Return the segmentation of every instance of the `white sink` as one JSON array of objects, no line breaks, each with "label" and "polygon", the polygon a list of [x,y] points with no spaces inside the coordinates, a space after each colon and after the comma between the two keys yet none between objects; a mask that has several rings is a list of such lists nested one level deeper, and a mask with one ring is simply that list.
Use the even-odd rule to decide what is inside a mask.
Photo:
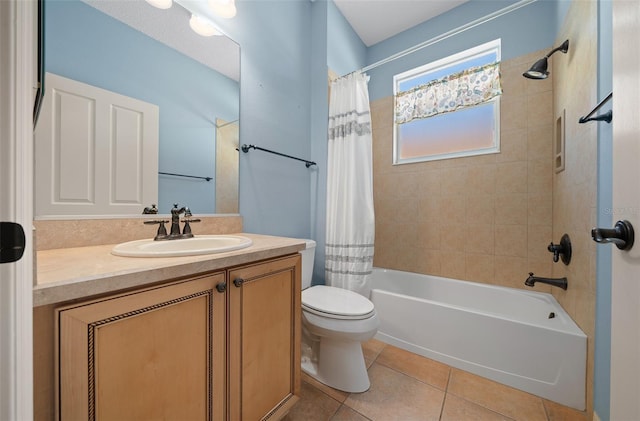
[{"label": "white sink", "polygon": [[168,257],[187,256],[219,253],[242,249],[252,245],[252,240],[244,236],[226,235],[197,235],[192,238],[173,240],[163,240],[155,241],[151,239],[139,240],[122,243],[117,245],[112,249],[111,253],[117,256],[130,257]]}]

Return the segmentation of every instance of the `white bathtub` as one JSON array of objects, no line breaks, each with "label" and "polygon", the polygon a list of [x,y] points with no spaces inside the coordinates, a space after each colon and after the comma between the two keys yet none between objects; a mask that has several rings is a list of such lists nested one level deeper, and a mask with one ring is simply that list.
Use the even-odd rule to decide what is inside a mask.
[{"label": "white bathtub", "polygon": [[[558,303],[553,296],[549,294],[392,270],[373,268],[371,298],[381,323],[376,338],[390,344],[562,404],[581,410],[585,410],[586,362],[587,337]],[[556,317],[548,318],[552,312]]]}]

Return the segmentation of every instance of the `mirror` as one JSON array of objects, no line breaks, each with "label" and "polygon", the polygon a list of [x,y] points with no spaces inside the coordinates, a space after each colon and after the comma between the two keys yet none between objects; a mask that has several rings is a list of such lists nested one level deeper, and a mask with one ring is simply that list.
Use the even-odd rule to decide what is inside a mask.
[{"label": "mirror", "polygon": [[188,23],[192,12],[186,8],[201,7],[194,1],[175,0],[171,9],[161,10],[142,0],[131,1],[109,0],[45,0],[45,60],[45,71],[156,105],[159,109],[158,189],[157,206],[161,214],[167,214],[174,203],[189,206],[194,215],[221,213],[238,213],[238,167],[239,121],[240,53],[239,46],[227,36],[203,37],[192,31]]}]

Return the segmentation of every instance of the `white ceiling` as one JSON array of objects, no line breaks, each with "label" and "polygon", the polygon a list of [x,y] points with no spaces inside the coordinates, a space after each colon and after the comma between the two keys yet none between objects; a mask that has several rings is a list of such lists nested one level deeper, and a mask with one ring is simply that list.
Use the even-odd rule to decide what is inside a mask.
[{"label": "white ceiling", "polygon": [[156,8],[141,0],[130,1],[84,0],[87,4],[116,19],[160,42],[213,69],[234,80],[239,80],[240,74],[240,53],[239,46],[228,37],[222,36],[203,37],[192,31],[189,25],[189,21],[191,14],[187,9],[200,14],[207,14],[206,8],[202,5],[202,10],[196,10],[201,4],[206,5],[204,1],[192,1],[176,0],[170,9],[164,10]]},{"label": "white ceiling", "polygon": [[335,4],[367,47],[382,41],[458,6],[469,0],[334,0]]}]

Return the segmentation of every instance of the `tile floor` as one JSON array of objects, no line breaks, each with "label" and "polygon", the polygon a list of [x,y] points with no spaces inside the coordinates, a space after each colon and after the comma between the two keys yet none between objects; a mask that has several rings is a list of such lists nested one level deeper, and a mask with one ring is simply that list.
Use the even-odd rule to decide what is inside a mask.
[{"label": "tile floor", "polygon": [[287,421],[311,421],[320,420],[343,421],[410,421],[414,420],[473,421],[498,420],[589,421],[584,412],[577,411],[538,397],[503,385],[372,339],[362,345],[372,387],[366,392],[359,394],[350,394],[327,387],[302,373],[301,399],[283,420]]}]

